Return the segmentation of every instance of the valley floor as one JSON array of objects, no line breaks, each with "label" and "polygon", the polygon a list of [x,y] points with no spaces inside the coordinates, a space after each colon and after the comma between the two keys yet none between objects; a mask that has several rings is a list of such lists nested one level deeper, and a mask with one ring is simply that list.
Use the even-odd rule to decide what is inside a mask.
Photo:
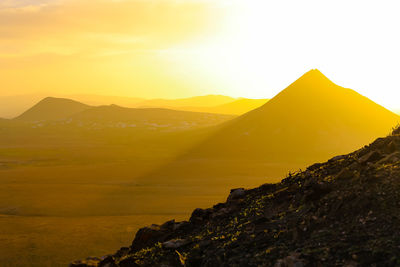
[{"label": "valley floor", "polygon": [[[1,266],[7,267],[16,266],[65,266],[76,257],[85,257],[89,255],[95,256],[113,253],[119,246],[129,246],[132,239],[135,233],[139,228],[152,222],[160,223],[171,218],[171,214],[165,215],[158,215],[142,214],[144,215],[120,216],[58,217],[46,216],[16,216],[4,215],[0,216],[0,258]],[[185,215],[181,214],[173,214],[174,217],[180,219],[187,219]]]},{"label": "valley floor", "polygon": [[[278,177],[283,177],[288,169],[298,169],[301,165],[279,166],[267,165],[263,162],[255,163],[241,160],[233,163],[213,160],[204,165],[209,169],[201,168],[203,161],[189,163],[180,161],[174,168],[183,171],[177,177],[173,171],[161,176],[152,177],[149,173],[174,160],[181,152],[207,136],[207,132],[193,132],[161,134],[134,136],[132,131],[115,130],[107,132],[81,132],[76,130],[64,131],[48,129],[35,129],[3,128],[0,132],[0,261],[2,266],[64,266],[73,260],[91,255],[98,256],[113,253],[122,246],[129,246],[136,231],[144,226],[172,219],[181,220],[187,219],[195,207],[207,208],[218,202],[224,202],[231,188],[239,187],[253,187],[268,182],[276,182]],[[229,176],[223,170],[228,168],[232,168]],[[226,164],[227,168],[221,168],[221,164]],[[266,170],[275,170],[270,174]]]}]

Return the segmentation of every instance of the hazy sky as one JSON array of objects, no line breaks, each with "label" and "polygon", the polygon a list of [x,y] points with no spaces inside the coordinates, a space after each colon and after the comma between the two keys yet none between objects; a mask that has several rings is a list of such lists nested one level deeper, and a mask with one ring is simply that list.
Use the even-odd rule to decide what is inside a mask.
[{"label": "hazy sky", "polygon": [[390,108],[400,108],[400,15],[400,1],[337,0],[333,1],[314,0],[244,1],[224,0],[0,0],[0,95],[43,93],[47,94],[84,93],[136,96],[143,97],[183,97],[195,95],[218,94],[259,98],[271,97],[309,69],[317,68],[339,85],[351,88]]}]

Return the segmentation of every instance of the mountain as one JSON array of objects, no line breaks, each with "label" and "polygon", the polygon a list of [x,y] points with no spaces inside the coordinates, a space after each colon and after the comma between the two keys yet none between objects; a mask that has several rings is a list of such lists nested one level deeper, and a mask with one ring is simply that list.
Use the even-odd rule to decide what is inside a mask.
[{"label": "mountain", "polygon": [[81,124],[94,125],[98,126],[103,125],[111,126],[136,127],[141,127],[145,126],[149,127],[169,130],[178,128],[185,129],[216,125],[234,118],[232,115],[227,115],[206,113],[181,111],[157,108],[127,108],[114,105],[104,106],[94,107],[83,111],[70,117],[70,121]]},{"label": "mountain", "polygon": [[259,107],[267,102],[269,99],[260,99],[234,98],[226,96],[216,95],[210,95],[187,98],[175,99],[152,99],[146,100],[141,98],[113,96],[89,95],[77,94],[79,95],[70,95],[67,97],[94,106],[115,104],[119,106],[134,108],[165,108],[177,110],[191,111],[196,112],[215,113],[237,115],[241,115],[249,111]]},{"label": "mountain", "polygon": [[[92,106],[110,105],[113,104],[124,107],[133,108],[166,108],[170,109],[196,112],[213,113],[236,115],[240,115],[264,104],[268,100],[260,99],[235,98],[219,95],[210,95],[187,98],[175,99],[151,99],[147,100],[142,98],[115,96],[80,94],[72,95],[60,95],[60,97],[54,97],[44,98],[40,95],[28,95],[6,96],[0,97],[0,117],[9,118],[14,118],[34,105],[41,100],[47,105],[53,101],[64,99],[71,99]],[[65,116],[60,116],[64,118]]]},{"label": "mountain", "polygon": [[72,115],[83,111],[91,108],[91,106],[69,99],[61,98],[47,97],[42,100],[32,107],[14,119],[21,121],[52,121],[65,119]]},{"label": "mountain", "polygon": [[172,109],[180,107],[211,107],[228,103],[229,103],[236,99],[228,96],[218,95],[208,95],[204,96],[199,96],[187,98],[175,99],[152,99],[141,102],[136,107],[145,108],[151,107],[162,108],[168,108]]},{"label": "mountain", "polygon": [[392,128],[400,121],[400,117],[352,90],[337,86],[317,70],[311,70],[296,81],[263,106],[244,115],[222,130],[199,148],[195,152],[201,155],[210,154],[210,147],[218,147],[212,152],[213,156],[250,158],[255,157],[261,157],[265,159],[296,160],[300,158],[313,161],[329,157],[335,154],[348,152],[366,143],[370,142],[378,136],[388,134]]},{"label": "mountain", "polygon": [[318,70],[311,70],[305,74],[261,107],[247,113],[229,122],[212,136],[186,153],[163,169],[149,175],[153,179],[164,180],[182,182],[189,175],[191,179],[205,180],[212,173],[225,180],[237,186],[241,184],[255,185],[267,176],[272,180],[277,179],[291,170],[297,170],[304,167],[313,162],[325,160],[334,155],[347,153],[371,141],[376,137],[388,134],[392,128],[400,121],[400,117],[356,92],[336,85],[327,78]]},{"label": "mountain", "polygon": [[160,225],[153,225],[140,229],[137,233],[131,246],[122,248],[113,255],[73,262],[70,267],[100,266],[281,266],[399,266],[400,228],[400,142],[400,130],[396,130],[392,136],[377,139],[374,143],[348,155],[338,156],[322,164],[315,164],[309,167],[305,171],[290,175],[277,184],[265,184],[255,189],[245,190],[241,188],[232,190],[226,202],[217,204],[207,209],[194,209],[189,221],[177,222],[172,220]]},{"label": "mountain", "polygon": [[158,129],[165,129],[169,130],[176,129],[186,129],[216,125],[234,118],[234,115],[215,114],[200,112],[181,111],[161,108],[127,108],[115,105],[114,104],[94,107],[69,99],[61,98],[47,97],[26,111],[15,119],[17,121],[27,121],[31,122],[36,121],[47,121],[53,123],[56,121],[62,124],[77,125],[81,127],[87,126],[91,128],[116,127],[120,128],[133,127],[144,127]]}]

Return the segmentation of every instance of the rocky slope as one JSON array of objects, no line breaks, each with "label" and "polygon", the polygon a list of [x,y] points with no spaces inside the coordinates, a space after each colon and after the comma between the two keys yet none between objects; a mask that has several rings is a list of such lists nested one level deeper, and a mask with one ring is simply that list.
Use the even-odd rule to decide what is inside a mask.
[{"label": "rocky slope", "polygon": [[70,266],[240,266],[400,266],[400,130],[395,130],[391,136],[378,139],[370,145],[350,154],[336,157],[325,163],[312,165],[303,171],[289,175],[278,184],[266,184],[251,190],[237,189],[232,191],[226,202],[218,204],[211,208],[194,210],[188,222],[169,221],[160,226],[154,225],[140,229],[130,247],[121,248],[116,254],[100,258],[92,258],[72,263]]}]

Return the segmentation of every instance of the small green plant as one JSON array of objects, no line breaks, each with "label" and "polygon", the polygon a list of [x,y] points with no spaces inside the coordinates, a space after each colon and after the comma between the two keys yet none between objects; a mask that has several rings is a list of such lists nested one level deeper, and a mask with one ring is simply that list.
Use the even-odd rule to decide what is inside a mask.
[{"label": "small green plant", "polygon": [[393,126],[392,131],[391,135],[400,135],[400,124],[398,123],[394,128]]},{"label": "small green plant", "polygon": [[179,258],[180,262],[182,265],[183,266],[185,266],[185,263],[187,259],[187,255],[184,253],[180,254],[182,253],[178,253],[180,252],[176,250],[175,251],[177,254]]}]

